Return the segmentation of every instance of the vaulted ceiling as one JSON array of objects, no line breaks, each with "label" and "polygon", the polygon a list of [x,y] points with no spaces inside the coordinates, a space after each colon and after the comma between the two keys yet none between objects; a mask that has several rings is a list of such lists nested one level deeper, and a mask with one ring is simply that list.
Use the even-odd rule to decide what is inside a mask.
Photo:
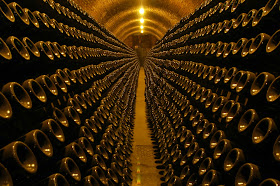
[{"label": "vaulted ceiling", "polygon": [[[140,34],[140,25],[144,26],[144,33],[152,35],[158,39],[161,39],[168,29],[172,27],[179,22],[182,17],[186,16],[195,10],[204,0],[73,0],[96,19],[100,23],[103,25],[110,31],[118,38],[123,41],[127,38],[133,34]],[[139,11],[141,7],[144,9],[144,13],[142,16]],[[144,19],[144,23],[142,24],[140,22],[141,17]]]}]

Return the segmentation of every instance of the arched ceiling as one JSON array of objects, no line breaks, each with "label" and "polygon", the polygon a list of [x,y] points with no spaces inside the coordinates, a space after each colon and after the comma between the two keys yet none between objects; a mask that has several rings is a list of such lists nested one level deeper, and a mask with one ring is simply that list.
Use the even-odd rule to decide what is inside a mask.
[{"label": "arched ceiling", "polygon": [[[101,24],[103,25],[110,31],[118,38],[123,41],[128,37],[133,34],[140,33],[140,25],[144,26],[144,32],[152,35],[158,39],[162,38],[166,31],[180,21],[181,18],[189,14],[195,10],[204,0],[73,0],[97,20]],[[144,13],[142,16],[139,12],[140,8],[144,8]],[[142,24],[140,22],[140,18],[144,18],[144,23]]]}]

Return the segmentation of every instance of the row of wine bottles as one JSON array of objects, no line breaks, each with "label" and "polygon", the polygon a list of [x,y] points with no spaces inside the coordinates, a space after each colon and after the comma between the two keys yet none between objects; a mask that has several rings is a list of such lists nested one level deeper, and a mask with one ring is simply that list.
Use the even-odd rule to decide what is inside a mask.
[{"label": "row of wine bottles", "polygon": [[[185,62],[177,61],[164,61],[153,58],[153,62],[157,65],[155,68],[165,68],[164,71],[160,69],[158,71],[163,78],[169,79],[170,83],[181,91],[185,91],[189,92],[191,88],[197,87],[192,94],[198,93],[199,95],[204,94],[208,96],[212,91],[234,100],[240,101],[246,108],[253,107],[263,111],[263,113],[269,113],[272,108],[278,109],[278,98],[279,96],[275,90],[277,90],[277,83],[279,78],[268,72],[263,72],[256,75],[254,72],[239,70],[235,67],[228,68],[221,68],[218,66],[210,66],[190,61]],[[271,115],[276,114],[273,111]],[[258,99],[258,103],[254,101]],[[259,104],[263,103],[267,105]]]},{"label": "row of wine bottles", "polygon": [[[196,60],[197,62],[203,62],[207,60],[208,64],[223,66],[223,67],[236,66],[241,69],[245,68],[250,65],[253,71],[259,72],[266,71],[273,71],[274,75],[278,75],[278,66],[274,64],[278,57],[277,52],[279,48],[278,34],[279,35],[277,20],[279,1],[271,0],[260,3],[264,3],[258,12],[254,9],[252,9],[247,13],[242,13],[237,17],[230,19],[225,19],[227,13],[217,16],[217,18],[222,17],[222,20],[218,23],[215,18],[209,24],[202,27],[198,25],[193,26],[194,30],[186,32],[182,30],[176,32],[181,34],[180,38],[175,37],[170,37],[170,42],[166,42],[165,44],[158,45],[152,49],[152,55],[157,58],[185,60],[186,56],[188,60]],[[246,5],[250,4],[252,7],[260,5],[250,3],[246,1],[242,3],[241,10]],[[261,65],[263,60],[267,59],[269,64],[262,69]],[[229,4],[233,5],[237,1],[233,1]],[[230,18],[233,13],[228,13]],[[229,0],[224,3],[228,4]],[[201,61],[197,61],[198,57]]]},{"label": "row of wine bottles", "polygon": [[[73,19],[87,27],[94,29],[90,31],[97,31],[97,35],[103,36],[105,40],[115,44],[115,46],[119,46],[120,48],[119,49],[125,48],[128,49],[128,47],[120,42],[119,40],[112,35],[109,31],[98,25],[94,19],[94,18],[89,15],[78,6],[74,1],[70,0],[68,1],[46,1],[46,3],[52,8],[49,10],[44,10],[47,12],[55,15],[59,18],[62,13],[64,17],[61,16],[61,19],[64,20],[68,18]],[[79,11],[83,11],[82,12],[81,16],[85,18],[85,20],[84,20],[78,15],[76,14],[79,14]],[[35,7],[38,9],[39,7],[38,5],[32,5]],[[71,7],[73,7],[73,11],[69,10],[69,8],[71,9]],[[69,6],[69,5],[71,6],[67,8],[64,6]],[[57,12],[54,14],[53,10]],[[39,2],[42,3],[44,2]]]},{"label": "row of wine bottles", "polygon": [[2,24],[0,31],[0,54],[1,58],[0,71],[0,131],[0,185],[130,185],[132,181],[130,156],[132,149],[136,84],[140,67],[134,52],[99,24],[72,1],[56,0],[39,0],[33,1],[25,0],[18,2],[11,0],[0,0],[0,20]]},{"label": "row of wine bottles", "polygon": [[[186,45],[177,49],[172,49],[168,52],[164,51],[158,53],[154,53],[151,55],[157,58],[162,58],[162,56],[166,56],[169,59],[176,59],[183,60],[186,58],[190,60],[196,60],[199,58],[198,62],[208,60],[207,63],[211,65],[218,65],[224,67],[236,66],[237,67],[248,71],[248,66],[250,66],[250,69],[257,72],[266,71],[271,71],[276,75],[278,75],[279,68],[275,62],[278,59],[277,54],[279,42],[278,42],[277,38],[279,34],[279,29],[271,36],[265,33],[261,33],[253,38],[249,39],[245,38],[241,38],[235,42],[223,42],[219,41],[216,43],[208,43],[210,42],[196,44],[192,45]],[[260,66],[263,59],[268,59],[267,66]]]},{"label": "row of wine bottles", "polygon": [[162,40],[152,49],[147,58],[145,66],[147,77],[146,101],[148,106],[147,113],[149,117],[150,128],[157,146],[156,153],[164,171],[160,171],[165,185],[278,185],[280,179],[276,170],[280,169],[279,158],[279,124],[280,119],[277,115],[279,108],[278,100],[279,94],[278,88],[279,70],[277,51],[279,50],[279,24],[277,20],[279,13],[279,0],[268,0],[257,3],[250,0],[227,0],[223,1],[207,0],[191,15],[183,19],[173,29],[169,30]]},{"label": "row of wine bottles", "polygon": [[[148,104],[148,114],[150,122],[150,126],[154,136],[155,141],[158,145],[158,157],[162,163],[165,170],[163,179],[166,183],[188,185],[204,185],[233,184],[237,185],[242,184],[255,185],[264,180],[267,182],[279,177],[271,170],[271,166],[273,170],[279,169],[278,156],[277,158],[279,135],[277,125],[272,118],[266,117],[259,119],[258,114],[254,109],[250,109],[245,112],[242,104],[237,101],[231,100],[223,96],[218,95],[211,89],[205,94],[199,90],[203,89],[200,85],[196,84],[195,86],[182,84],[186,89],[175,88],[175,83],[180,83],[163,76],[159,76],[161,68],[154,65],[153,60],[147,58],[146,65],[147,83],[146,100]],[[158,91],[160,86],[163,91]],[[272,178],[265,180],[268,176]],[[273,181],[279,184],[279,181]]]},{"label": "row of wine bottles", "polygon": [[[59,42],[63,42],[69,44],[75,42],[80,45],[88,45],[92,47],[97,44],[100,48],[108,49],[121,52],[125,52],[129,48],[123,49],[114,43],[115,40],[111,40],[108,42],[89,32],[92,32],[92,29],[86,32],[79,29],[79,25],[75,26],[70,26],[62,22],[60,23],[54,19],[51,19],[46,13],[42,13],[36,10],[32,12],[27,8],[22,8],[17,2],[12,2],[8,4],[3,0],[1,2],[2,7],[6,12],[2,12],[1,19],[5,24],[1,28],[1,37],[13,34],[19,37],[28,36],[35,40],[41,39],[48,40],[55,40]],[[33,34],[38,31],[40,33]],[[10,31],[6,32],[8,28]]]},{"label": "row of wine bottles", "polygon": [[74,46],[76,45],[71,46],[61,45],[57,42],[43,41],[38,41],[34,43],[31,39],[27,37],[23,37],[22,40],[14,36],[9,36],[6,40],[6,42],[0,38],[1,43],[2,47],[2,50],[0,54],[4,59],[9,60],[13,60],[13,53],[16,59],[22,56],[23,60],[29,60],[33,57],[37,57],[39,58],[42,54],[42,58],[46,57],[50,61],[54,60],[56,56],[59,59],[65,57],[72,59],[86,59],[92,57],[98,57],[108,55],[118,57],[130,57],[131,55],[124,54],[116,52],[109,50],[105,50],[98,48],[92,48],[84,46]]},{"label": "row of wine bottles", "polygon": [[[216,25],[219,21],[222,22],[228,20],[234,24],[236,29],[241,22],[243,27],[249,26],[249,22],[254,27],[256,26],[257,29],[259,22],[266,23],[266,22],[273,23],[277,20],[277,14],[279,14],[278,8],[279,6],[279,0],[268,0],[261,2],[257,4],[250,0],[227,0],[222,2],[218,1],[208,1],[207,3],[203,3],[203,5],[200,10],[198,10],[192,14],[184,18],[172,29],[167,32],[165,36],[157,45],[157,46],[153,48],[159,50],[160,45],[173,40],[181,36],[181,34],[187,34],[193,32],[208,25],[214,24]],[[259,28],[269,30],[269,28],[264,28],[263,25]],[[219,27],[223,25],[220,22]],[[249,33],[243,33],[246,34],[251,34]],[[264,18],[266,20],[261,20]]]},{"label": "row of wine bottles", "polygon": [[[4,168],[3,180],[11,185],[16,184],[47,184],[51,182],[55,182],[59,180],[52,180],[53,176],[58,177],[65,183],[74,184],[81,184],[82,177],[85,182],[96,181],[100,184],[111,185],[116,185],[120,183],[128,184],[131,180],[130,171],[130,165],[128,157],[131,152],[131,143],[134,109],[136,84],[138,68],[136,61],[131,61],[114,70],[103,78],[93,82],[90,78],[84,78],[85,83],[77,85],[68,85],[79,78],[73,78],[75,73],[70,73],[69,77],[66,72],[70,72],[66,69],[58,72],[65,75],[64,79],[58,73],[50,78],[46,76],[42,76],[31,81],[29,79],[28,92],[17,83],[10,83],[4,86],[2,97],[6,105],[0,105],[3,109],[1,113],[7,113],[1,120],[1,143],[5,146],[1,148],[2,153],[1,162],[7,168]],[[87,86],[91,88],[71,96],[76,91],[84,90]],[[37,121],[50,117],[52,119],[47,119],[38,125]],[[60,79],[59,83],[53,83],[55,77]],[[90,70],[85,77],[90,77]],[[68,90],[75,91],[69,95]],[[51,174],[47,179],[42,179]],[[50,164],[60,166],[54,166],[50,166]],[[29,86],[33,85],[32,90]],[[62,174],[56,174],[57,171]],[[65,150],[61,150],[62,146]],[[91,175],[89,180],[88,175]]]}]

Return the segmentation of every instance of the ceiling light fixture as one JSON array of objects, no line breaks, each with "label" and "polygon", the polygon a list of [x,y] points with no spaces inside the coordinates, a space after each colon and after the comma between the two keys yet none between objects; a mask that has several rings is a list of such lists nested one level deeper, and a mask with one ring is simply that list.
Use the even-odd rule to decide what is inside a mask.
[{"label": "ceiling light fixture", "polygon": [[145,27],[142,25],[139,27],[142,29]]},{"label": "ceiling light fixture", "polygon": [[143,15],[144,13],[144,8],[140,8],[139,13]]},{"label": "ceiling light fixture", "polygon": [[141,23],[144,23],[144,19],[142,17],[140,20]]}]

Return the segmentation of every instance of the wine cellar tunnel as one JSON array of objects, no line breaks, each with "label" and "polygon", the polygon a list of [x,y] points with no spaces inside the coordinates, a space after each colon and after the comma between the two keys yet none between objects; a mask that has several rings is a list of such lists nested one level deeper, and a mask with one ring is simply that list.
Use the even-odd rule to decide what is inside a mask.
[{"label": "wine cellar tunnel", "polygon": [[280,0],[119,0],[0,0],[0,87],[0,186],[60,186],[75,185],[88,186],[92,185],[121,186],[131,185],[158,186],[219,186],[280,186],[280,180],[280,54]]}]

